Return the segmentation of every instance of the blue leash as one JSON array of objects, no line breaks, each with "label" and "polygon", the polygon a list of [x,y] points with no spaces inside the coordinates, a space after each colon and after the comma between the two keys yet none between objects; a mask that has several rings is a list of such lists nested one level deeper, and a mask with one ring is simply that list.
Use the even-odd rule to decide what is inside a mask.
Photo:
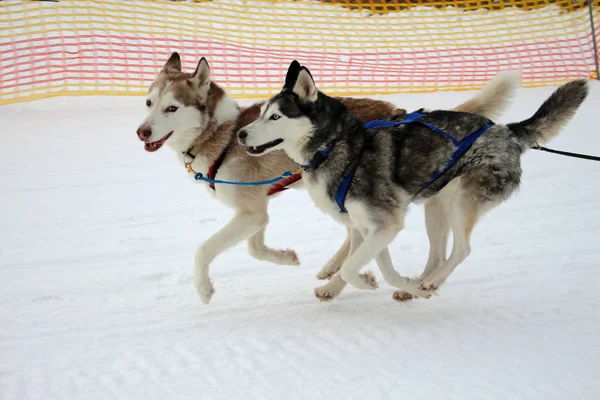
[{"label": "blue leash", "polygon": [[267,185],[275,183],[287,178],[295,175],[290,171],[286,171],[278,177],[269,180],[263,181],[255,181],[243,182],[231,181],[217,180],[211,179],[204,177],[202,173],[198,172],[194,175],[194,179],[198,181],[203,181],[208,183],[217,184],[242,185],[254,186]]}]

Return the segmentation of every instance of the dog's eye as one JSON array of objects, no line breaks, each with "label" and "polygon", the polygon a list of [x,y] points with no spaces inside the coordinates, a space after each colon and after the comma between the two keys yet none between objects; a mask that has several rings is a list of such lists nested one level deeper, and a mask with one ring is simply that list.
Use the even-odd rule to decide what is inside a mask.
[{"label": "dog's eye", "polygon": [[147,107],[151,107],[152,103],[150,100],[146,100],[146,105]]},{"label": "dog's eye", "polygon": [[167,107],[165,111],[168,113],[172,113],[178,110],[178,107],[174,106],[171,106]]},{"label": "dog's eye", "polygon": [[277,114],[272,114],[270,118],[270,120],[274,120],[274,121],[279,119],[281,117]]}]

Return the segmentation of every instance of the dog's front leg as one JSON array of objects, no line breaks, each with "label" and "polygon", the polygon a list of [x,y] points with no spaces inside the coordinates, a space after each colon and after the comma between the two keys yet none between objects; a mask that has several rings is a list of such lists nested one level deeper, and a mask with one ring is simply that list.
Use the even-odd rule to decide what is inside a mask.
[{"label": "dog's front leg", "polygon": [[391,242],[401,229],[402,227],[392,226],[386,227],[376,227],[368,231],[364,237],[364,241],[359,245],[355,252],[350,255],[343,264],[340,271],[341,277],[344,281],[361,290],[372,290],[378,287],[371,274],[359,274],[360,269],[366,265],[371,260],[377,257]]},{"label": "dog's front leg", "polygon": [[343,262],[354,250],[351,251],[351,241],[355,240],[354,249],[362,242],[362,235],[355,229],[346,226],[347,233],[347,237],[340,248],[321,270],[317,273],[317,278],[321,280],[330,278],[339,271]]},{"label": "dog's front leg", "polygon": [[[341,278],[341,274],[336,272],[341,268],[341,266],[344,260],[339,259],[339,266],[334,274],[332,279],[325,285],[318,287],[314,290],[315,296],[322,301],[328,301],[338,296],[344,289],[347,283]],[[363,237],[358,229],[348,228],[347,232],[348,236],[342,247],[334,257],[335,259],[343,249],[344,245],[348,242],[348,247],[345,258],[354,253],[358,247],[363,241]],[[327,264],[330,265],[331,261]]]},{"label": "dog's front leg", "polygon": [[400,275],[395,269],[392,262],[388,247],[386,247],[377,255],[376,260],[378,266],[386,282],[391,286],[402,290],[395,292],[394,299],[401,301],[407,300],[414,297],[420,297],[429,298],[433,293],[430,291],[419,288],[422,279],[413,279]]},{"label": "dog's front leg", "polygon": [[268,218],[267,214],[260,214],[244,212],[237,212],[233,218],[221,229],[204,242],[197,250],[195,258],[195,267],[194,282],[198,294],[204,303],[209,303],[214,291],[214,289],[209,277],[209,265],[220,253],[253,235],[265,226],[268,222]]},{"label": "dog's front leg", "polygon": [[[388,247],[386,246],[379,252],[375,258],[377,264],[386,282],[391,286],[401,289],[403,289],[412,296],[416,296],[429,298],[432,294],[430,292],[419,288],[421,281],[420,279],[410,279],[399,274],[395,269],[393,265]],[[361,233],[363,237],[367,237],[369,232],[365,229],[361,229]]]}]

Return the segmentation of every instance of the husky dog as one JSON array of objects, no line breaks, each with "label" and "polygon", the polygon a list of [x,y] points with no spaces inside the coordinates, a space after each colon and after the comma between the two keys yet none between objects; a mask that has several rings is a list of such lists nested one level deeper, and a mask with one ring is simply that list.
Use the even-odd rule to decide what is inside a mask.
[{"label": "husky dog", "polygon": [[[260,155],[282,149],[296,162],[305,167],[303,180],[318,208],[362,234],[363,240],[343,262],[339,275],[326,285],[316,289],[316,296],[324,300],[338,296],[346,282],[359,289],[373,289],[378,286],[372,275],[358,273],[374,257],[386,282],[400,290],[395,296],[399,301],[411,296],[430,297],[470,253],[470,237],[479,218],[485,213],[509,198],[520,184],[521,172],[520,158],[527,149],[552,139],[570,119],[587,96],[588,86],[585,80],[572,81],[557,89],[530,119],[506,125],[495,124],[486,117],[471,113],[436,110],[428,113],[409,115],[413,122],[396,123],[392,120],[375,123],[373,128],[366,128],[341,102],[318,91],[309,70],[295,61],[290,65],[283,90],[269,100],[259,118],[238,132],[239,144],[257,147],[261,152],[248,150],[249,154]],[[421,278],[411,279],[402,276],[394,269],[387,247],[403,227],[407,206],[412,202],[425,202],[426,225],[431,247],[429,260]],[[445,253],[449,230],[453,231],[453,249],[448,259]]]},{"label": "husky dog", "polygon": [[[253,157],[234,140],[236,132],[259,117],[262,102],[242,109],[221,87],[211,80],[208,62],[202,57],[193,73],[182,72],[180,56],[174,52],[149,88],[146,100],[148,115],[137,130],[138,138],[143,141],[145,150],[152,152],[159,150],[165,144],[175,150],[181,161],[191,169],[211,178],[218,172],[217,179],[235,181],[263,181],[274,177],[286,171],[296,171],[300,166],[282,151],[271,151],[266,156],[259,158]],[[263,240],[268,219],[267,206],[270,195],[279,193],[290,185],[297,188],[301,183],[299,174],[279,184],[272,186],[255,186],[205,185],[218,199],[235,210],[235,215],[225,226],[202,244],[196,252],[194,281],[198,294],[205,303],[209,302],[215,290],[209,278],[209,265],[219,254],[243,240],[247,240],[249,252],[254,258],[284,265],[299,265],[298,258],[293,250],[279,250],[268,248]],[[498,77],[492,81],[472,99],[458,106],[455,110],[479,113],[492,118],[504,110],[517,86],[508,77]],[[349,111],[363,122],[406,114],[404,110],[384,101],[355,98],[339,98]],[[343,245],[319,273],[319,279],[327,278],[339,270],[350,249],[350,229]],[[262,149],[258,147],[252,151],[260,153]],[[354,237],[361,236],[355,232]]]}]

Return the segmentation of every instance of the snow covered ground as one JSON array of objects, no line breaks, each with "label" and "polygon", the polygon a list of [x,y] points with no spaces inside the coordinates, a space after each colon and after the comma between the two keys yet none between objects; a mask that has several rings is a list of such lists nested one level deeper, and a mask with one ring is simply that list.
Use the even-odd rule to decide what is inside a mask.
[{"label": "snow covered ground", "polygon": [[[294,248],[300,255],[302,267],[277,266],[251,259],[243,243],[216,259],[211,270],[217,291],[209,307],[200,303],[191,281],[195,247],[226,222],[232,212],[211,198],[205,188],[191,182],[169,149],[147,154],[134,133],[144,114],[143,98],[64,98],[0,108],[0,244],[0,399],[392,399],[600,399],[600,244],[600,164],[533,151],[526,154],[521,192],[484,218],[474,233],[472,256],[461,265],[436,297],[400,305],[391,299],[392,291],[383,281],[376,292],[361,292],[350,287],[332,303],[319,303],[311,290],[320,283],[313,276],[343,240],[344,229],[316,210],[305,191],[289,191],[272,201],[267,242],[273,246]],[[597,114],[600,107],[600,84],[594,82],[590,98],[551,147],[600,154]],[[425,264],[428,248],[421,207],[414,206],[391,250],[397,268],[406,274],[417,275]],[[412,109],[420,107],[452,107],[473,94],[464,92],[389,97],[397,104]],[[501,123],[525,118],[533,113],[553,88],[523,90]]]}]

